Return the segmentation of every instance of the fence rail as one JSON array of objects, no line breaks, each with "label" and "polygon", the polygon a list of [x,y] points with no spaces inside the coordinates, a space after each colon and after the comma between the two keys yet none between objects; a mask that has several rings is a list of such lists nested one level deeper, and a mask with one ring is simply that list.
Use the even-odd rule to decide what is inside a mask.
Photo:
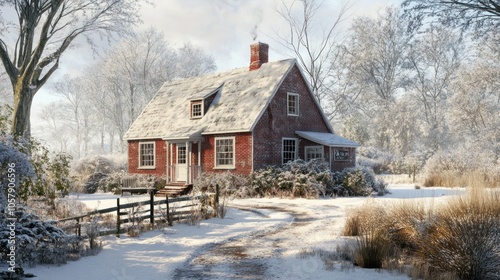
[{"label": "fence rail", "polygon": [[[173,198],[166,198],[155,201],[152,191],[148,200],[136,202],[121,204],[119,198],[116,199],[117,206],[104,209],[94,210],[86,213],[86,214],[58,220],[57,222],[60,223],[73,220],[77,223],[74,225],[63,228],[66,230],[74,229],[76,235],[81,236],[81,230],[82,224],[89,223],[83,221],[101,214],[116,213],[116,228],[100,232],[100,235],[105,235],[114,234],[118,237],[126,230],[121,226],[132,223],[136,225],[141,223],[145,220],[149,220],[149,224],[154,225],[157,220],[161,220],[171,225],[174,220],[179,220],[191,214],[191,208],[196,206],[200,205],[206,211],[205,215],[213,215],[217,213],[218,201],[218,191],[214,194],[208,194],[193,196],[184,196]],[[161,209],[161,205],[166,205],[166,209]],[[179,205],[182,201],[187,203]],[[190,208],[188,211],[182,209]],[[142,209],[144,207],[147,209]]]}]

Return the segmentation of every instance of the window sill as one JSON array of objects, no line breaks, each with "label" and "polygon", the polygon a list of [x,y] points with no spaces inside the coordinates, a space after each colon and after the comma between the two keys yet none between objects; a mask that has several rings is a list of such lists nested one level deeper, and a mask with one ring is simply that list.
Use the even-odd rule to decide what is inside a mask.
[{"label": "window sill", "polygon": [[287,114],[287,116],[295,117],[299,117],[299,114],[289,114],[291,113]]},{"label": "window sill", "polygon": [[157,168],[154,166],[146,166],[144,167],[138,167],[139,170],[153,170]]},{"label": "window sill", "polygon": [[216,170],[232,170],[236,169],[235,166],[217,166],[212,169]]}]

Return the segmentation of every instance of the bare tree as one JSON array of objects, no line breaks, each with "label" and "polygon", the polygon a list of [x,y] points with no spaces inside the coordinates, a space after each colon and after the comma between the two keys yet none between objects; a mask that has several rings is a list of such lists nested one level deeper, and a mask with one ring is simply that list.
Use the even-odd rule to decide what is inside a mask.
[{"label": "bare tree", "polygon": [[180,78],[186,78],[198,76],[214,71],[216,68],[214,60],[212,56],[208,55],[199,48],[194,46],[189,43],[185,43],[177,52],[176,72],[176,76]]},{"label": "bare tree", "polygon": [[89,147],[90,141],[97,117],[98,113],[92,101],[94,93],[89,88],[89,84],[95,82],[81,78],[70,78],[69,76],[65,76],[62,80],[55,84],[54,88],[57,95],[62,97],[61,104],[64,108],[65,116],[57,121],[68,124],[68,137],[71,137],[72,147],[70,151],[64,151],[73,155],[76,159],[89,154]]},{"label": "bare tree", "polygon": [[324,5],[323,1],[313,0],[303,0],[297,1],[295,0],[290,2],[281,1],[281,6],[276,9],[278,13],[287,23],[288,31],[280,31],[276,32],[276,42],[294,55],[303,69],[308,78],[313,92],[321,105],[324,105],[326,97],[328,93],[326,89],[330,72],[335,65],[332,64],[333,58],[338,52],[336,49],[340,40],[340,26],[347,18],[346,14],[353,5],[347,2],[342,4],[337,15],[333,16],[328,26],[320,26],[318,12],[322,9]]},{"label": "bare tree", "polygon": [[392,101],[398,89],[405,88],[408,82],[408,73],[407,56],[410,44],[413,38],[413,34],[406,33],[406,23],[400,18],[398,9],[394,8],[387,8],[384,13],[375,19],[364,17],[358,18],[354,20],[351,29],[352,33],[351,38],[345,48],[349,53],[352,60],[351,71],[353,71],[358,78],[360,83],[365,83],[370,85],[369,90],[374,93],[380,104]]},{"label": "bare tree", "polygon": [[500,64],[493,62],[485,57],[462,67],[458,73],[458,77],[453,83],[451,88],[455,94],[450,98],[449,120],[452,132],[455,137],[457,142],[467,141],[472,143],[476,146],[481,146],[483,150],[488,150],[488,157],[492,156],[497,163],[500,158],[500,115]]},{"label": "bare tree", "polygon": [[404,0],[402,4],[405,16],[409,18],[411,23],[410,27],[417,28],[421,26],[425,20],[431,19],[449,27],[457,27],[463,30],[473,29],[478,36],[495,34],[500,26],[500,4],[498,1],[470,0]]},{"label": "bare tree", "polygon": [[450,94],[450,86],[456,73],[459,68],[464,49],[460,37],[451,30],[443,27],[438,27],[431,25],[425,34],[419,39],[415,41],[409,56],[414,71],[413,88],[416,94],[416,99],[420,105],[422,115],[422,140],[427,142],[426,145],[434,151],[436,151],[447,143],[446,138],[446,107]]},{"label": "bare tree", "polygon": [[[4,11],[9,10],[17,15],[16,20],[10,21],[4,18],[0,22],[0,36],[0,58],[13,87],[14,107],[11,133],[26,137],[30,137],[30,114],[33,97],[58,68],[61,57],[66,50],[74,44],[76,38],[85,37],[91,44],[96,37],[109,37],[115,34],[129,32],[131,26],[138,22],[137,10],[142,1],[128,0],[0,0],[0,6]],[[12,33],[16,38],[10,38]]]},{"label": "bare tree", "polygon": [[57,145],[52,147],[61,152],[69,152],[70,148],[71,137],[70,130],[71,128],[70,123],[63,121],[69,113],[64,103],[60,101],[54,101],[43,107],[39,115],[40,119],[44,122],[43,129],[43,133],[51,139],[51,143]]},{"label": "bare tree", "polygon": [[390,113],[393,109],[397,93],[403,91],[408,85],[409,70],[408,55],[410,43],[413,39],[413,35],[406,32],[406,23],[399,15],[399,10],[395,8],[388,8],[376,18],[362,17],[354,20],[351,29],[351,36],[343,48],[347,54],[346,58],[348,62],[345,70],[351,78],[352,88],[361,91],[356,100],[357,108],[362,114],[371,120],[370,133],[376,147],[386,150],[390,150],[393,137],[390,131],[390,124],[393,119]]}]

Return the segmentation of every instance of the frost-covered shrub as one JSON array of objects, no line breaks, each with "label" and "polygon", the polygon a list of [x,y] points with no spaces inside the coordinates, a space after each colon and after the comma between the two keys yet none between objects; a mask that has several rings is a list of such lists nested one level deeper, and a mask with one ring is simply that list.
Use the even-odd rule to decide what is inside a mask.
[{"label": "frost-covered shrub", "polygon": [[[388,173],[393,173],[394,169],[398,165],[394,165],[395,156],[387,152],[381,151],[374,147],[361,147],[356,150],[356,157],[357,165],[370,168],[377,174]],[[391,163],[393,164],[391,167]]]},{"label": "frost-covered shrub", "polygon": [[115,163],[110,159],[106,157],[100,156],[89,157],[83,158],[77,161],[74,166],[74,171],[81,176],[89,176],[95,173],[101,173],[108,174],[115,171]]},{"label": "frost-covered shrub", "polygon": [[0,138],[0,166],[2,170],[0,171],[2,187],[6,187],[5,182],[6,177],[4,173],[8,171],[7,164],[15,164],[16,181],[18,184],[16,193],[18,198],[24,201],[31,196],[42,196],[48,199],[48,204],[53,206],[57,193],[65,194],[68,190],[73,182],[72,178],[69,174],[69,164],[71,157],[65,154],[51,154],[48,149],[32,138],[30,141],[22,139],[16,139],[7,135],[2,135]]},{"label": "frost-covered shrub", "polygon": [[372,171],[365,167],[356,167],[352,168],[347,168],[343,170],[338,178],[342,179],[341,186],[345,188],[344,194],[351,196],[367,196],[374,192],[375,192],[379,195],[384,195],[386,191],[386,184],[382,181],[376,179]]},{"label": "frost-covered shrub", "polygon": [[320,161],[312,161],[306,162],[302,160],[298,160],[279,167],[271,166],[253,173],[250,177],[250,182],[258,196],[302,197],[335,196],[364,195],[369,195],[374,191],[381,195],[385,193],[386,183],[375,179],[372,171],[368,168],[351,168],[338,172],[330,172],[328,163]]},{"label": "frost-covered shrub", "polygon": [[85,191],[85,193],[93,194],[94,193],[98,190],[99,186],[103,180],[107,177],[107,174],[99,172],[96,172],[89,176],[83,186]]},{"label": "frost-covered shrub", "polygon": [[194,192],[208,192],[215,193],[215,188],[217,184],[219,188],[220,195],[233,198],[242,198],[246,197],[253,196],[252,191],[248,189],[248,177],[228,172],[221,173],[204,173],[197,177],[194,182]]},{"label": "frost-covered shrub", "polygon": [[[76,191],[82,191],[88,193],[93,193],[100,189],[102,191],[113,191],[117,186],[118,181],[120,180],[127,168],[126,160],[123,159],[123,156],[94,156],[83,158],[74,163],[72,172],[78,177],[79,187]],[[109,175],[112,177],[108,179]]]},{"label": "frost-covered shrub", "polygon": [[[83,252],[75,252],[76,249],[83,248],[81,245],[82,240],[72,236],[67,235],[63,230],[55,226],[54,222],[41,220],[36,215],[30,214],[30,210],[26,207],[20,206],[15,212],[17,219],[16,227],[15,231],[16,235],[16,260],[21,266],[26,265],[34,265],[39,263],[58,264],[64,263],[69,259],[75,259],[69,255],[79,255]],[[4,214],[0,215],[0,251],[3,259],[6,260],[7,251],[10,246],[9,243],[10,230],[8,226],[9,221],[6,220]]]},{"label": "frost-covered shrub", "polygon": [[297,197],[317,197],[320,195],[327,195],[327,189],[331,182],[331,175],[328,164],[322,161],[314,160],[307,162],[301,160],[297,160],[286,164],[281,167],[269,166],[250,175],[250,182],[258,196],[264,196]]},{"label": "frost-covered shrub", "polygon": [[27,150],[28,143],[23,140],[17,141],[12,137],[8,135],[0,135],[0,203],[4,205],[5,198],[4,193],[7,188],[10,181],[9,172],[9,169],[16,172],[10,172],[15,175],[16,188],[19,183],[30,178],[35,177],[35,173],[32,165],[26,152],[22,152],[22,150]]}]

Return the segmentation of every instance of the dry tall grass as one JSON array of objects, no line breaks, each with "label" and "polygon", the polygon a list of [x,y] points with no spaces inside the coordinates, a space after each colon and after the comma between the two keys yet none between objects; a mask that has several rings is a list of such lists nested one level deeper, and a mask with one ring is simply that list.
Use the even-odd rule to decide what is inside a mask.
[{"label": "dry tall grass", "polygon": [[344,236],[359,236],[365,233],[364,229],[372,228],[376,228],[378,224],[382,223],[382,220],[385,215],[385,208],[377,203],[372,199],[370,199],[361,206],[357,208],[349,209],[346,214],[346,222],[343,229],[341,234]]},{"label": "dry tall grass", "polygon": [[500,179],[499,174],[488,174],[484,172],[477,171],[460,172],[450,171],[446,171],[442,170],[444,171],[435,172],[425,175],[424,182],[424,186],[428,187],[432,186],[455,187],[459,186],[463,187],[480,188],[493,188],[500,187]]},{"label": "dry tall grass", "polygon": [[446,205],[440,207],[420,237],[418,255],[437,271],[446,272],[453,272],[458,279],[500,279],[500,193],[496,191],[483,189],[471,189],[470,194],[451,199]]},{"label": "dry tall grass", "polygon": [[[343,234],[352,235],[356,232],[359,236],[353,250],[353,258],[358,265],[365,267],[383,267],[404,260],[403,267],[409,264],[413,266],[408,272],[413,277],[428,279],[500,279],[500,191],[472,187],[470,192],[466,195],[451,198],[444,204],[426,209],[423,204],[413,203],[405,203],[392,206],[385,210],[372,203],[360,207],[349,212]],[[394,255],[395,251],[399,256]]]}]

